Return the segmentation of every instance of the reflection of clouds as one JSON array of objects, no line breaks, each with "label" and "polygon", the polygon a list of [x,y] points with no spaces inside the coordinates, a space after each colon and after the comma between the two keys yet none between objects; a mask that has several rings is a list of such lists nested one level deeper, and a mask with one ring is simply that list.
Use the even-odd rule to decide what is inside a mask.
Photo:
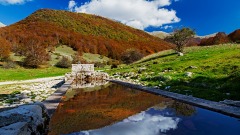
[{"label": "reflection of clouds", "polygon": [[71,135],[160,135],[166,132],[171,129],[176,129],[177,127],[177,125],[180,120],[179,118],[165,117],[161,115],[151,115],[145,112],[143,112],[136,115],[135,115],[123,120],[123,121],[110,126],[105,127],[100,129],[95,130],[85,131],[78,133],[74,133]]}]

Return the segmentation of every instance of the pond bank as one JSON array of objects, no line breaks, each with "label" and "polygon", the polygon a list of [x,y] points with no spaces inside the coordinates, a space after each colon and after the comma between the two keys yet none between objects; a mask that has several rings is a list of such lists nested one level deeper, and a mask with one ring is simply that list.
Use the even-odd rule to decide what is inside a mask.
[{"label": "pond bank", "polygon": [[175,100],[199,107],[207,109],[213,111],[217,112],[230,116],[238,118],[240,118],[240,108],[227,105],[222,103],[206,100],[189,96],[179,94],[165,91],[163,90],[147,87],[139,85],[133,84],[126,82],[119,81],[115,80],[108,80],[111,82],[115,83],[132,88],[148,92],[152,92],[150,93],[161,95],[165,97],[171,98]]},{"label": "pond bank", "polygon": [[46,99],[43,103],[45,106],[47,110],[50,117],[51,117],[57,108],[60,102],[61,102],[62,96],[64,96],[68,89],[70,88],[73,81],[73,79],[71,79],[66,82],[51,95]]}]

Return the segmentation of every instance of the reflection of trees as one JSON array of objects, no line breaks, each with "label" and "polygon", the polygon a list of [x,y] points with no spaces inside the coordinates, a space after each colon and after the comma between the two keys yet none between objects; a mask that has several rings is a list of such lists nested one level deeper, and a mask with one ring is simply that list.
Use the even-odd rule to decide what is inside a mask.
[{"label": "reflection of trees", "polygon": [[175,100],[171,106],[170,107],[174,109],[175,109],[176,114],[178,115],[189,116],[193,115],[196,111],[195,107],[192,106],[187,104],[176,101]]},{"label": "reflection of trees", "polygon": [[[66,100],[60,105],[51,119],[50,126],[51,131],[50,131],[49,135],[54,134],[65,134],[76,131],[95,129],[103,127],[122,120],[126,118],[149,108],[150,107],[166,100],[165,98],[148,93],[143,92],[127,88],[123,86],[115,84],[109,86],[100,90],[95,91],[91,91],[83,89],[76,89],[74,95],[70,99]],[[102,86],[99,87],[102,88]],[[67,97],[64,98],[67,99]]]}]

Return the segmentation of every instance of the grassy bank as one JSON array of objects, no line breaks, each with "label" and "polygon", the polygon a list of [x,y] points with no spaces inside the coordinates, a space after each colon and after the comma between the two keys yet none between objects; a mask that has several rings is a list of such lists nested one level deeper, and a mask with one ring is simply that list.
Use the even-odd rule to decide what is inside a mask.
[{"label": "grassy bank", "polygon": [[27,80],[31,79],[40,78],[51,77],[64,75],[65,73],[70,72],[70,69],[65,69],[53,67],[48,67],[50,68],[38,69],[27,69],[23,68],[11,69],[6,69],[0,68],[0,82],[6,81],[23,80]]},{"label": "grassy bank", "polygon": [[131,65],[121,66],[119,68],[111,70],[105,70],[117,78],[133,80],[138,81],[145,85],[162,89],[174,92],[193,96],[210,100],[219,101],[226,99],[240,100],[240,45],[232,44],[230,45],[223,45],[207,47],[196,47],[186,48],[184,56],[180,57],[175,54],[174,51],[167,51],[156,54],[146,57],[139,61]]}]

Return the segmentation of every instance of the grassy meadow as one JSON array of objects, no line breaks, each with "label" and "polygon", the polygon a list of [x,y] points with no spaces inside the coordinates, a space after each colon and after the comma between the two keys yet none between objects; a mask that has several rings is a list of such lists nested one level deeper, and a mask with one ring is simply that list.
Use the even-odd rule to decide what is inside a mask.
[{"label": "grassy meadow", "polygon": [[7,81],[25,80],[40,78],[50,77],[57,76],[61,76],[66,74],[64,73],[70,72],[70,69],[66,69],[53,67],[48,67],[50,68],[36,69],[28,69],[22,68],[10,69],[6,69],[0,68],[0,82]]},{"label": "grassy meadow", "polygon": [[124,65],[120,66],[116,69],[111,70],[109,69],[105,69],[108,73],[116,78],[125,79],[129,79],[133,80],[138,81],[147,86],[153,87],[173,92],[179,93],[210,100],[219,101],[226,99],[240,100],[240,45],[234,44],[228,44],[226,45],[211,46],[201,47],[190,47],[185,49],[185,55],[181,57],[179,56],[172,50],[165,51],[145,57],[141,60],[130,65]]}]

